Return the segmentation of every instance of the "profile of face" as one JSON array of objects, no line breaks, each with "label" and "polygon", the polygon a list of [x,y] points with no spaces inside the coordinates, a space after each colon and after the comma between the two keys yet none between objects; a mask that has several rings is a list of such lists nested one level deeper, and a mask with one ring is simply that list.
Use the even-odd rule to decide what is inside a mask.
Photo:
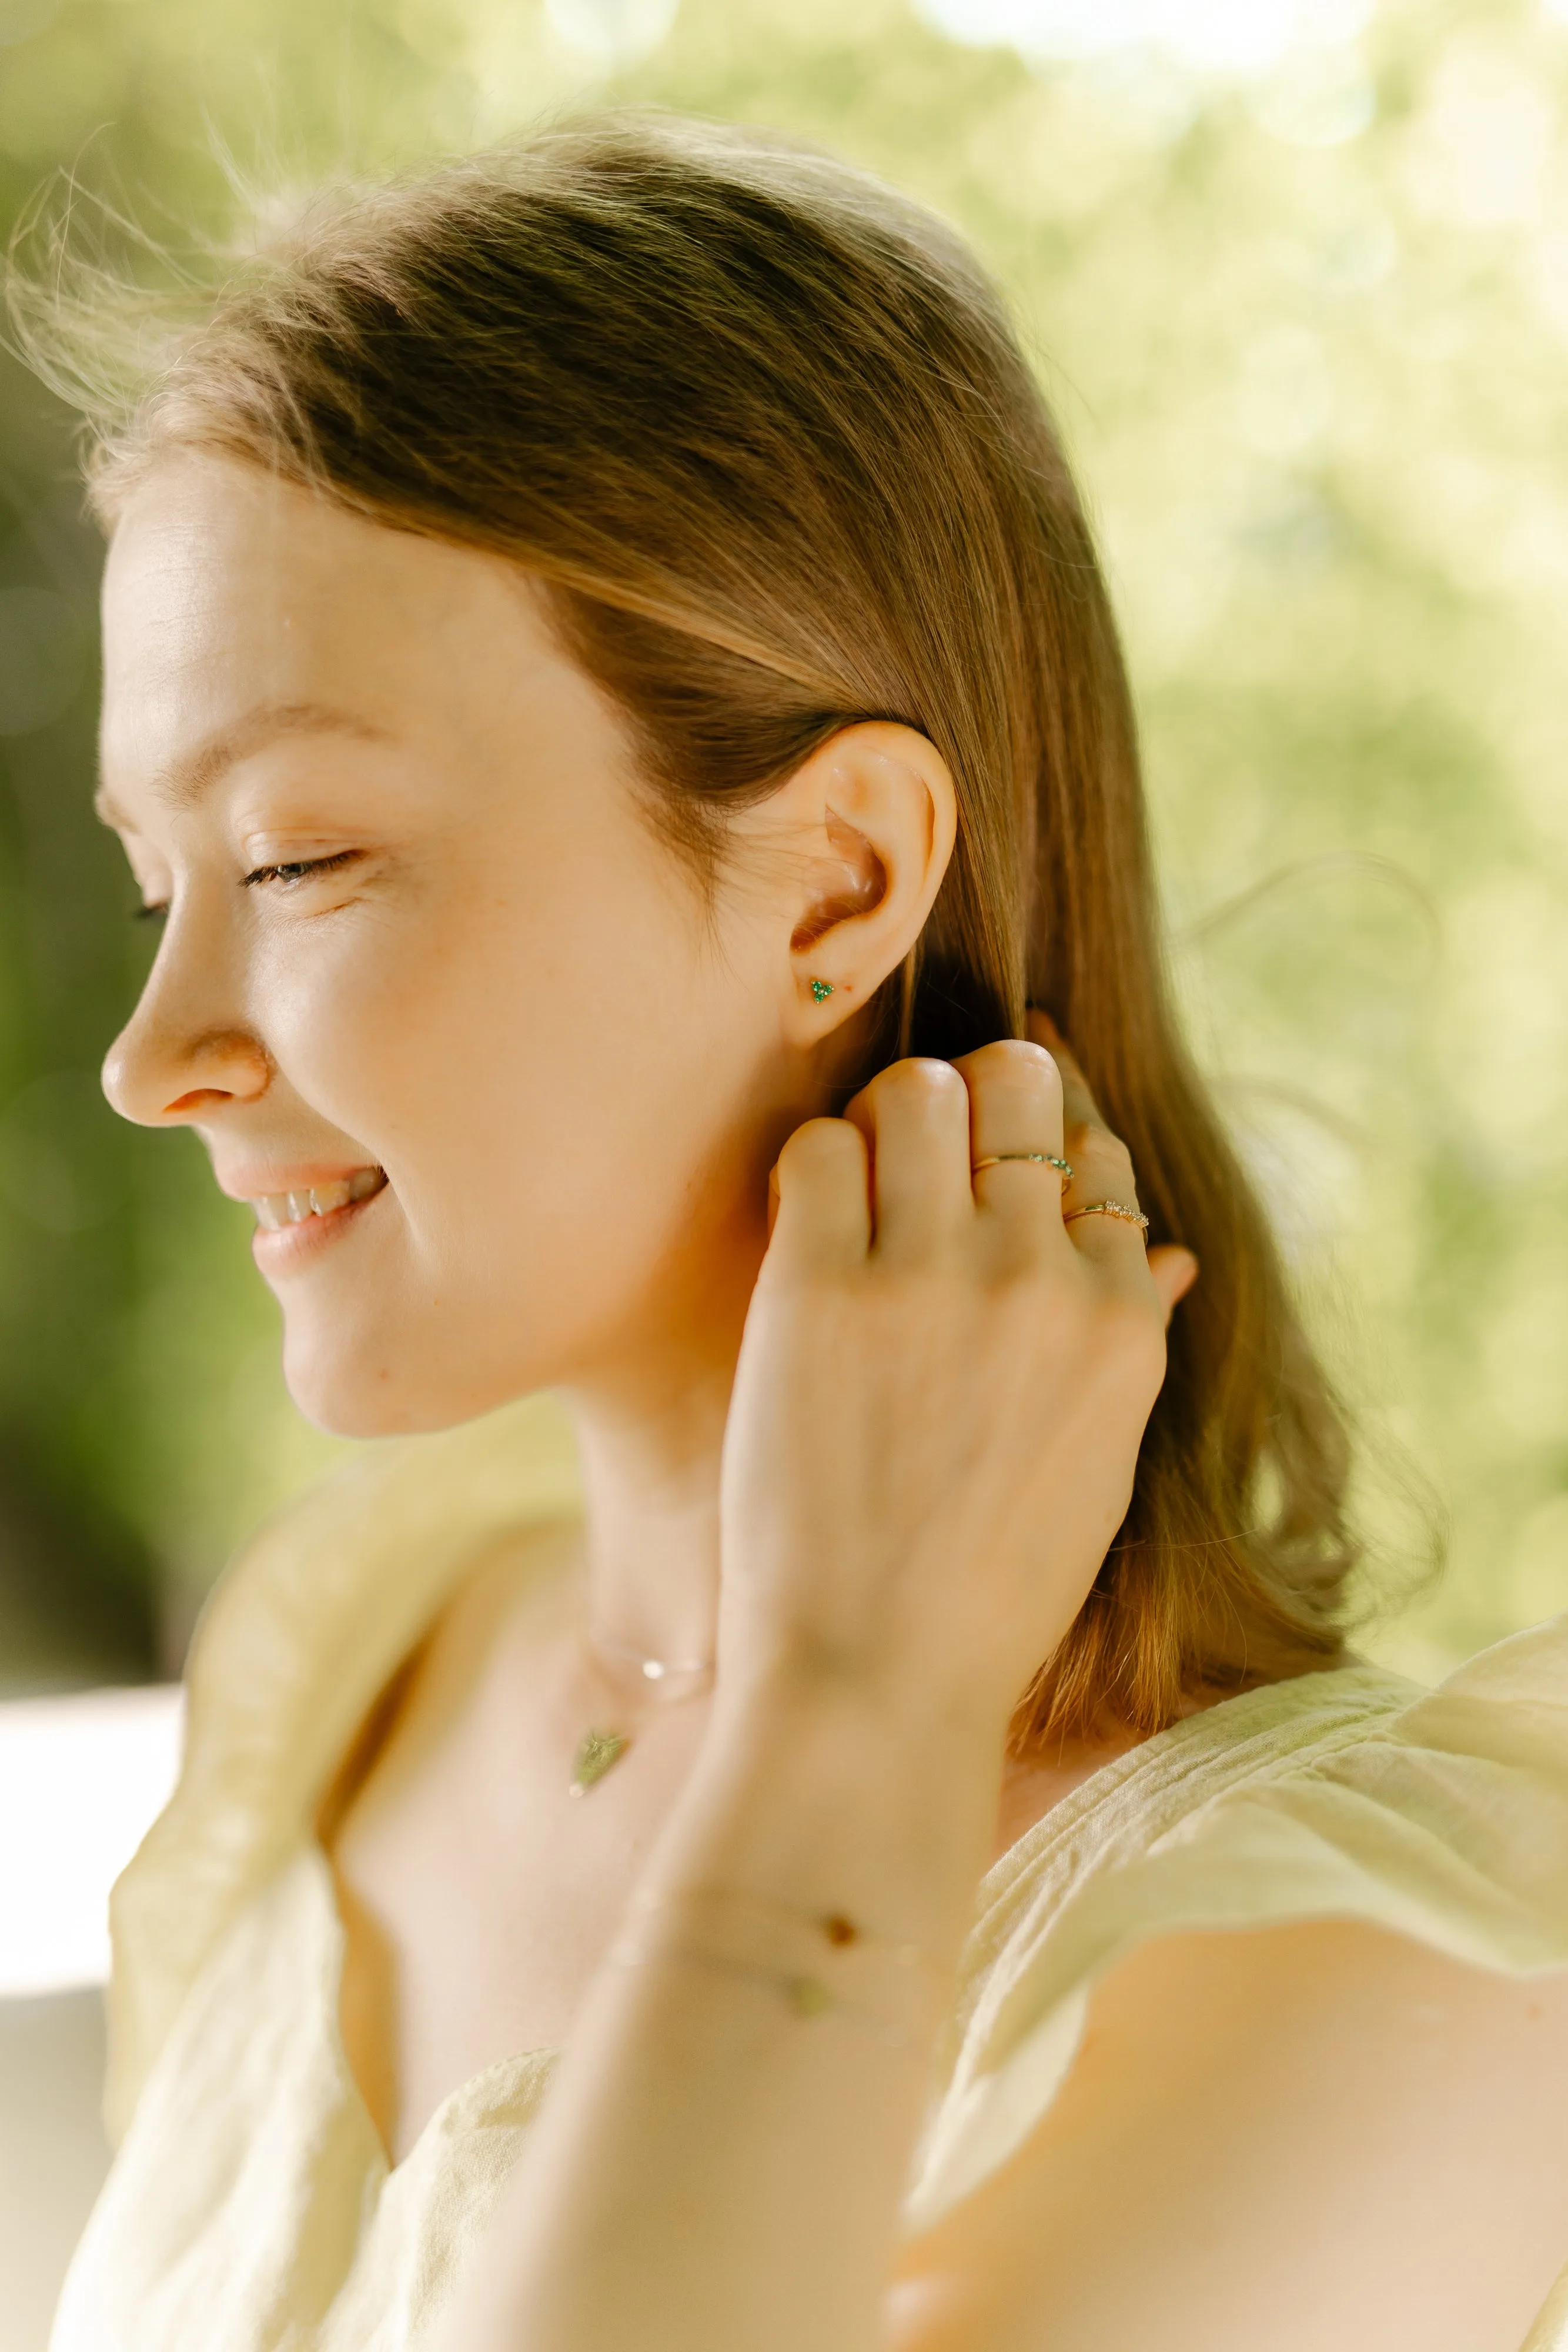
[{"label": "profile of face", "polygon": [[727,1375],[767,1234],[767,1171],[787,1133],[827,1104],[856,1045],[861,1010],[919,934],[952,849],[952,780],[924,737],[880,723],[845,730],[736,824],[712,894],[659,830],[622,714],[559,645],[536,588],[499,557],[382,526],[235,461],[190,452],[157,463],[120,512],[106,568],[101,809],[121,836],[145,902],[167,910],[148,985],[104,1068],[110,1100],[131,1120],[197,1129],[225,1192],[257,1203],[256,1262],[284,1309],[286,1377],[298,1404],[321,1426],[360,1436],[448,1425],[541,1385],[570,1387],[657,1365],[671,1381]]}]

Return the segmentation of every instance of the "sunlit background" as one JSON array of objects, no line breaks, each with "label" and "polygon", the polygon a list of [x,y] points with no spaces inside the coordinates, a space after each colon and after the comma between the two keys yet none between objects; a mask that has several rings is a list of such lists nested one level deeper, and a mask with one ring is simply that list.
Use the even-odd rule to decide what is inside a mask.
[{"label": "sunlit background", "polygon": [[[380,166],[505,135],[561,109],[611,96],[781,125],[834,146],[921,195],[967,230],[1009,292],[1087,481],[1114,576],[1137,686],[1178,978],[1198,1043],[1269,1195],[1312,1313],[1371,1433],[1364,1498],[1380,1600],[1364,1646],[1427,1675],[1568,1601],[1568,782],[1563,776],[1568,631],[1568,0],[0,0],[0,206],[17,216],[54,173],[190,251],[224,236],[235,184]],[[117,853],[90,821],[97,545],[80,520],[68,416],[12,362],[0,362],[0,2352],[37,2352],[57,2269],[102,2159],[91,2131],[104,1890],[172,1772],[178,1713],[167,1688],[94,1697],[102,1685],[168,1685],[204,1589],[244,1529],[334,1457],[280,1390],[274,1316],[244,1247],[247,1214],[219,1199],[193,1143],[123,1130],[102,1106],[94,1073],[150,953]],[[1440,1582],[1419,1581],[1444,1519],[1449,1562]]]}]

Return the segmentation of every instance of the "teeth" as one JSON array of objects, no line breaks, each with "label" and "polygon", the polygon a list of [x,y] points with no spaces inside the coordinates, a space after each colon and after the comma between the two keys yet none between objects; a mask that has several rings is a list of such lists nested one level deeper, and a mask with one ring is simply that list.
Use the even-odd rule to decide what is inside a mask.
[{"label": "teeth", "polygon": [[385,1184],[384,1173],[378,1168],[361,1169],[349,1178],[331,1181],[315,1187],[255,1198],[251,1203],[260,1227],[267,1231],[277,1231],[289,1224],[301,1223],[314,1215],[323,1216],[371,1195]]}]

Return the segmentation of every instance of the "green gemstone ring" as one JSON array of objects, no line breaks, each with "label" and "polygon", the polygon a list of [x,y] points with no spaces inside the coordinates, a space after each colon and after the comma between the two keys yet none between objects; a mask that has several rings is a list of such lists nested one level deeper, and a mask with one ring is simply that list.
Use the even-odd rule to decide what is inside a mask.
[{"label": "green gemstone ring", "polygon": [[986,1156],[972,1163],[971,1175],[1005,1161],[1023,1161],[1051,1165],[1060,1172],[1064,1186],[1071,1181],[1074,1172],[1071,1164],[1057,1155],[1036,1151],[1014,1151]]}]

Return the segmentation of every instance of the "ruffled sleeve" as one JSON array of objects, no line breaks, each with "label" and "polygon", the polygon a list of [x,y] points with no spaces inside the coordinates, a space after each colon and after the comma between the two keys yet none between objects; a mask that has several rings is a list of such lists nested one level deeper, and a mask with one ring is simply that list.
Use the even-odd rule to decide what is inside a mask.
[{"label": "ruffled sleeve", "polygon": [[146,2078],[199,1971],[239,1912],[312,1825],[316,1806],[374,1699],[458,1580],[512,1530],[577,1514],[581,1508],[575,1451],[560,1408],[541,1396],[440,1434],[372,1444],[339,1475],[267,1524],[227,1570],[204,1610],[188,1667],[185,1749],[175,1793],[114,1888],[110,1906],[114,1963],[109,1996],[110,2053],[105,2118],[118,2145]]},{"label": "ruffled sleeve", "polygon": [[928,2226],[1011,2154],[1050,2105],[1072,2062],[1094,1983],[1134,1947],[1161,1935],[1335,1917],[1359,1920],[1401,1933],[1469,1964],[1521,1975],[1568,1967],[1568,1616],[1496,1644],[1431,1692],[1366,1668],[1308,1677],[1225,1703],[1135,1750],[1043,1822],[994,1888],[971,1945],[976,1983],[967,2003],[948,2084],[925,2137],[905,2212],[912,2231]]}]

